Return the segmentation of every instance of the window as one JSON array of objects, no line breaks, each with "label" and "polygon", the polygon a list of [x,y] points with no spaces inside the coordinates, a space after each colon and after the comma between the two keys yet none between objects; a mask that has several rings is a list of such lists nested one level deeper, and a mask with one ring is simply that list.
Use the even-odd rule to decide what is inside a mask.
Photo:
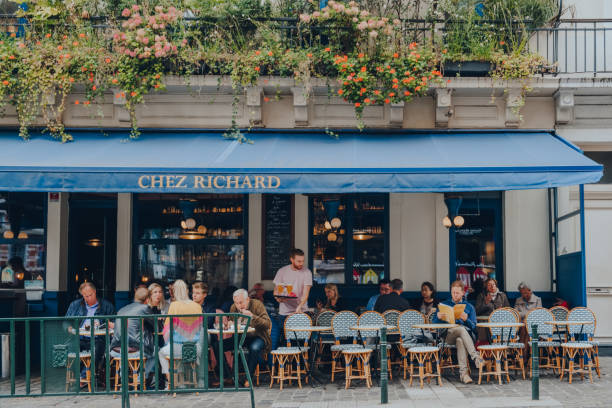
[{"label": "window", "polygon": [[473,288],[476,280],[480,279],[495,278],[498,282],[499,289],[503,289],[503,280],[501,206],[501,193],[489,193],[483,197],[467,195],[463,197],[458,213],[464,220],[464,224],[458,228],[454,227],[450,229],[451,269],[455,271],[456,279],[460,279],[465,283],[467,288]]},{"label": "window", "polygon": [[586,151],[588,152],[584,152],[585,156],[586,156],[598,163],[603,164],[603,175],[597,184],[612,184],[612,152],[602,151],[594,151],[590,152]]},{"label": "window", "polygon": [[23,281],[40,278],[44,279],[45,265],[45,227],[46,193],[9,193],[0,193],[0,270],[4,270],[10,262],[11,266],[2,277],[2,286],[24,286]]},{"label": "window", "polygon": [[246,195],[138,195],[135,210],[135,282],[148,282],[155,281],[166,284],[177,279],[182,279],[189,283],[198,280],[206,281],[211,289],[216,288],[222,290],[229,286],[243,287],[246,283],[245,259],[246,243]]},{"label": "window", "polygon": [[387,277],[387,253],[388,197],[384,195],[325,195],[310,197],[311,221],[311,263],[314,280],[320,284],[330,283],[349,284],[377,284],[380,279]]}]

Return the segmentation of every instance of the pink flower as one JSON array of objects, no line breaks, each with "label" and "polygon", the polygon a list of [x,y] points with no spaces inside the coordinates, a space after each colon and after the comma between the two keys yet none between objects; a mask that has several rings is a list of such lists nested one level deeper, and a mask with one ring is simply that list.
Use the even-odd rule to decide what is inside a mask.
[{"label": "pink flower", "polygon": [[135,4],[133,5],[132,6],[132,10],[135,12],[139,11],[140,7],[136,4]]},{"label": "pink flower", "polygon": [[322,14],[318,11],[316,11],[312,13],[312,17],[315,18],[319,18],[321,15]]},{"label": "pink flower", "polygon": [[394,19],[393,22],[394,25],[399,26],[401,23],[402,22],[398,19]]},{"label": "pink flower", "polygon": [[311,16],[308,14],[300,14],[300,20],[305,23],[310,23],[311,19]]},{"label": "pink flower", "polygon": [[142,43],[146,45],[149,43],[149,39],[148,37],[144,37],[142,40]]},{"label": "pink flower", "polygon": [[129,17],[131,13],[132,12],[128,9],[126,8],[122,11],[121,15],[124,17]]},{"label": "pink flower", "polygon": [[369,34],[370,37],[372,38],[376,38],[378,36],[378,32],[374,30],[372,30]]},{"label": "pink flower", "polygon": [[363,21],[361,22],[357,25],[357,28],[362,31],[366,29],[368,27],[368,23],[364,21]]}]

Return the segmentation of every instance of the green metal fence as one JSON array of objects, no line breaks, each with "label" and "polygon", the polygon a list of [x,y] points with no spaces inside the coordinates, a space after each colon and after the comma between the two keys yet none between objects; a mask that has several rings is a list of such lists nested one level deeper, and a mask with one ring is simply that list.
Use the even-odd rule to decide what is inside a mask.
[{"label": "green metal fence", "polygon": [[[242,327],[249,327],[250,317],[234,313],[219,314],[177,315],[62,317],[28,318],[0,318],[0,326],[8,325],[10,338],[10,387],[0,387],[0,398],[79,395],[121,395],[123,407],[130,407],[130,395],[142,394],[212,392],[250,392],[251,406],[255,407],[252,383],[243,348],[247,332]],[[232,373],[233,386],[224,386],[224,354],[228,351],[234,355],[234,361]],[[40,383],[32,381],[33,375],[32,355],[35,347],[40,347]],[[185,327],[192,329],[194,324],[199,326],[197,338],[184,342],[180,335],[185,333]],[[211,382],[211,365],[210,356],[213,351],[217,362],[218,384]],[[169,371],[168,376],[162,376],[159,358],[168,361]],[[224,351],[223,336],[232,336],[234,347]],[[40,332],[40,345],[34,344],[31,340],[33,329]],[[138,338],[128,337],[128,328],[139,328]],[[239,386],[241,367],[249,386]],[[23,367],[23,386],[17,374],[17,367]],[[146,372],[146,361],[152,359],[153,363],[149,362],[150,372]],[[167,386],[162,388],[162,377],[167,377]],[[229,328],[224,329],[223,321],[232,322]],[[163,324],[167,320],[167,329],[162,332]],[[162,341],[164,332],[168,341]],[[147,376],[150,386],[146,388]],[[213,324],[219,329],[210,329]],[[163,347],[163,356],[159,355]]]}]

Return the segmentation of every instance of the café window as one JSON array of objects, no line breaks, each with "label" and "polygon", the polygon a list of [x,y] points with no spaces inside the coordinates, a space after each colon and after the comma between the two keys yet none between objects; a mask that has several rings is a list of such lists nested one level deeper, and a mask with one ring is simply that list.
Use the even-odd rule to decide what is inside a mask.
[{"label": "caf\u00e9 window", "polygon": [[45,271],[45,227],[46,193],[9,193],[0,193],[0,258],[1,286],[6,287],[23,287],[28,285],[26,281],[44,279]]},{"label": "caf\u00e9 window", "polygon": [[207,283],[211,289],[221,291],[229,286],[243,287],[246,283],[246,236],[247,198],[243,195],[154,195],[140,194],[135,201],[135,255],[134,282],[159,282],[165,285],[177,279],[184,279],[188,284],[196,280],[201,280]]},{"label": "caf\u00e9 window", "polygon": [[[451,263],[454,267],[455,277],[450,277],[462,280],[468,289],[478,289],[482,282],[488,278],[496,278],[500,290],[504,290],[504,284],[502,250],[503,245],[502,222],[502,198],[501,193],[494,192],[475,195],[468,194],[463,196],[457,214],[449,214],[454,221],[456,215],[463,217],[463,225],[457,227],[453,225],[450,229],[450,255]],[[449,196],[446,201],[449,207]]]},{"label": "caf\u00e9 window", "polygon": [[379,280],[388,277],[388,195],[323,195],[310,197],[310,222],[311,240],[310,263],[313,273],[313,279],[320,284],[332,283],[360,285],[365,284],[377,284]]}]

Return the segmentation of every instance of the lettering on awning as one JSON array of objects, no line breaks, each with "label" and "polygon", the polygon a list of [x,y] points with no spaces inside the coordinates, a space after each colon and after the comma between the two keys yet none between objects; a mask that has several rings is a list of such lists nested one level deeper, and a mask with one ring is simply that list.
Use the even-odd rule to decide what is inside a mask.
[{"label": "lettering on awning", "polygon": [[140,175],[137,182],[139,189],[143,190],[152,189],[165,189],[170,190],[174,189],[187,190],[251,190],[255,189],[266,190],[271,190],[278,189],[281,185],[281,181],[278,176],[270,175],[232,175],[215,174],[211,175]]}]

